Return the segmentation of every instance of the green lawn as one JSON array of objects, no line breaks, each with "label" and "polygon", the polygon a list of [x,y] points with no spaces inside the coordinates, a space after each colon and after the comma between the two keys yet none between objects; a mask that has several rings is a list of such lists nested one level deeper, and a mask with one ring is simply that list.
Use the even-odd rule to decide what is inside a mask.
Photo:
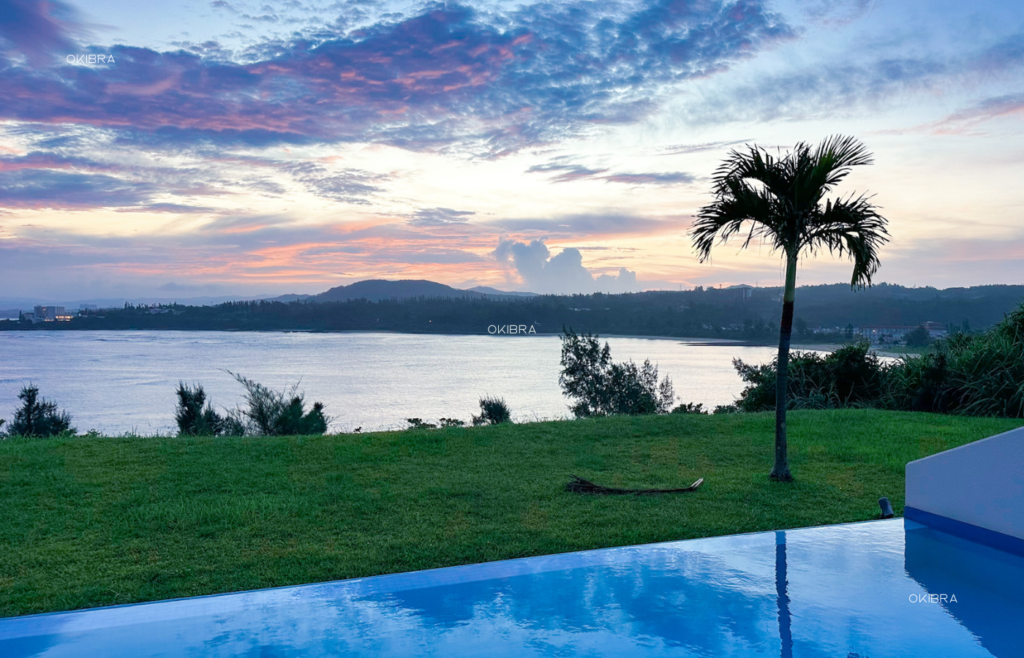
[{"label": "green lawn", "polygon": [[[794,484],[769,483],[773,419],[771,414],[618,418],[496,427],[297,438],[93,438],[1,441],[0,451],[0,616],[115,604],[320,581],[584,549],[878,518],[877,498],[886,494],[902,513],[905,462],[1016,427],[1020,422],[866,410],[791,413],[789,425]],[[681,487],[702,476],[706,482],[697,493],[643,497],[584,497],[562,490],[571,473],[609,485],[637,487]]]}]

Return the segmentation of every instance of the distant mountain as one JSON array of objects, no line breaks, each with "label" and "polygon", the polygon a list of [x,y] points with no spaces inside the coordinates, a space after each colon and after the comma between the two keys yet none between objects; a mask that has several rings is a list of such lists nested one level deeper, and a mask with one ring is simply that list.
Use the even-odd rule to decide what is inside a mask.
[{"label": "distant mountain", "polygon": [[476,291],[462,290],[428,280],[366,280],[343,286],[336,287],[311,297],[312,300],[323,302],[345,301],[363,299],[376,302],[382,300],[420,298],[484,298],[488,295]]},{"label": "distant mountain", "polygon": [[504,291],[486,286],[476,286],[468,289],[469,291],[478,292],[489,296],[508,297],[532,297],[537,296],[537,293],[530,292]]},{"label": "distant mountain", "polygon": [[285,294],[274,297],[264,298],[262,301],[287,303],[295,301],[299,301],[307,299],[311,297],[311,295],[303,294]]}]

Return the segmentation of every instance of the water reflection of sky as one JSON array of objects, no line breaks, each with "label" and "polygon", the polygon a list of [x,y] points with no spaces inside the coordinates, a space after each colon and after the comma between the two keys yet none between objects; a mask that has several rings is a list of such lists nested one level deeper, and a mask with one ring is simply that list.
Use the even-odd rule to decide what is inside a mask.
[{"label": "water reflection of sky", "polygon": [[[264,656],[756,656],[957,656],[1019,656],[1013,620],[1024,618],[1021,590],[1006,583],[1024,574],[1023,558],[977,548],[913,524],[891,521],[698,540],[534,558],[333,583],[0,621],[0,655],[7,656]],[[936,586],[961,592],[958,604],[911,603],[911,595],[926,596]],[[976,566],[961,568],[965,558]]]},{"label": "water reflection of sky", "polygon": [[[279,390],[299,381],[309,399],[325,402],[328,414],[336,418],[333,430],[404,428],[406,418],[417,417],[432,421],[444,416],[469,420],[483,394],[504,397],[517,421],[569,417],[568,404],[559,387],[560,340],[555,336],[465,336],[358,333],[75,331],[37,331],[33,332],[0,332],[0,352],[4,357],[0,386],[0,418],[12,417],[19,389],[30,382],[72,414],[74,425],[83,432],[93,428],[112,435],[134,430],[142,434],[173,433],[174,390],[179,381],[202,383],[216,406],[231,408],[242,401],[243,390],[225,370],[238,372]],[[733,357],[760,364],[773,358],[773,347],[689,344],[676,340],[610,338],[614,360],[650,360],[674,380],[679,400],[712,406],[734,402],[744,385],[732,365]]]}]

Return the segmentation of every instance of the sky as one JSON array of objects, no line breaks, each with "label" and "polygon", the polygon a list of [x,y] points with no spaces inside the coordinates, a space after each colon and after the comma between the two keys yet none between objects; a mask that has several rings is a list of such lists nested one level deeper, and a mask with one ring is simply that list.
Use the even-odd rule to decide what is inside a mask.
[{"label": "sky", "polygon": [[[710,201],[710,175],[730,150],[750,143],[781,150],[841,133],[859,137],[875,155],[875,164],[857,169],[838,192],[872,193],[892,233],[874,281],[940,287],[1022,283],[1024,276],[1024,6],[1020,1],[817,0],[772,2],[696,0],[420,3],[367,0],[259,2],[193,0],[150,3],[122,0],[0,0],[0,297],[51,301],[105,297],[306,294],[368,278],[429,279],[458,287],[485,286],[547,293],[616,292],[732,284],[781,285],[782,258],[764,246],[719,245],[708,263],[697,262],[688,231],[699,208]],[[849,282],[851,264],[826,254],[801,262],[798,284]]]}]

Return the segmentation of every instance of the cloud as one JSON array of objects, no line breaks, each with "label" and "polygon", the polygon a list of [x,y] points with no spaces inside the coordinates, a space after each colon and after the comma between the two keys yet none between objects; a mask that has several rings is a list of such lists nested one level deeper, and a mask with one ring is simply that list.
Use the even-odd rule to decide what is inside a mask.
[{"label": "cloud", "polygon": [[683,172],[617,173],[609,173],[607,168],[596,169],[569,162],[566,155],[553,159],[544,164],[534,165],[527,169],[525,173],[554,173],[552,181],[558,183],[570,182],[582,180],[597,180],[635,185],[654,184],[670,184],[691,183],[697,180],[695,176]]},{"label": "cloud", "polygon": [[616,275],[602,274],[596,278],[582,263],[582,254],[577,248],[566,248],[553,257],[543,240],[533,240],[527,243],[502,238],[491,255],[504,267],[514,270],[532,292],[562,294],[602,292],[617,293],[639,291],[635,272],[620,268]]},{"label": "cloud", "polygon": [[680,144],[667,146],[660,149],[658,155],[682,155],[710,151],[719,151],[731,146],[753,142],[753,139],[742,139],[740,140],[722,141],[691,144]]},{"label": "cloud", "polygon": [[250,52],[257,60],[241,64],[182,50],[170,53],[119,45],[102,51],[117,61],[107,66],[6,67],[0,70],[0,86],[7,90],[0,117],[35,122],[72,123],[112,129],[133,140],[267,144],[374,140],[411,149],[466,148],[492,156],[590,131],[598,125],[635,122],[656,109],[666,90],[679,82],[724,71],[733,64],[796,34],[782,19],[756,0],[710,1],[695,5],[684,0],[657,0],[645,3],[581,1],[527,6],[509,12],[481,11],[454,4],[430,6],[417,15],[384,21],[348,32],[263,43]]},{"label": "cloud", "polygon": [[0,207],[36,209],[47,208],[63,208],[68,209],[106,207],[137,206],[146,204],[158,190],[155,186],[147,183],[126,181],[109,175],[34,169],[23,169],[12,171],[0,171]]},{"label": "cloud", "polygon": [[425,208],[417,210],[408,223],[415,226],[429,227],[448,226],[454,224],[466,224],[469,218],[477,213],[473,211],[462,211],[441,207],[435,208]]},{"label": "cloud", "polygon": [[322,198],[345,203],[364,204],[369,203],[365,197],[382,190],[374,184],[388,177],[357,169],[347,169],[340,171],[332,171],[321,165],[311,162],[301,162],[282,166],[283,170],[288,172],[298,181],[304,184],[310,192]]},{"label": "cloud", "polygon": [[6,52],[9,59],[16,59],[19,55],[23,56],[34,66],[44,66],[73,52],[77,49],[72,34],[84,34],[84,26],[77,11],[69,5],[59,0],[0,0],[0,54]]},{"label": "cloud", "polygon": [[814,69],[759,76],[756,81],[713,92],[696,102],[687,105],[682,111],[690,124],[718,124],[729,121],[769,121],[777,119],[807,119],[847,115],[861,110],[867,105],[886,101],[902,93],[927,89],[950,74],[949,66],[944,62],[920,58],[897,57],[874,61],[868,64],[821,64]]},{"label": "cloud", "polygon": [[807,16],[817,23],[828,26],[840,26],[855,21],[869,12],[875,5],[874,0],[809,0],[804,2],[802,7]]},{"label": "cloud", "polygon": [[896,102],[910,94],[925,92],[946,94],[951,89],[968,88],[977,84],[979,80],[1018,75],[1024,67],[1024,33],[1018,32],[991,44],[958,50],[951,56],[949,52],[918,54],[900,54],[892,45],[855,54],[868,60],[858,62],[847,52],[838,60],[815,60],[812,67],[758,75],[755,79],[709,90],[681,106],[680,111],[689,124],[719,124],[730,121],[760,121],[826,118],[832,120]]},{"label": "cloud", "polygon": [[683,172],[651,172],[647,173],[620,173],[603,176],[600,179],[610,182],[614,182],[635,185],[643,185],[647,184],[660,185],[666,185],[687,184],[695,182],[697,178],[690,174]]},{"label": "cloud", "polygon": [[493,220],[487,224],[509,231],[542,233],[549,236],[555,235],[576,237],[581,236],[650,235],[678,230],[682,232],[685,228],[672,221],[622,214],[608,213],[610,214],[582,214],[545,219],[535,218]]},{"label": "cloud", "polygon": [[78,171],[105,172],[113,171],[117,168],[111,165],[97,162],[87,158],[61,155],[57,153],[34,151],[22,156],[0,156],[0,172],[6,172],[24,170],[46,169],[67,170],[72,169]]},{"label": "cloud", "polygon": [[567,182],[584,179],[592,179],[607,171],[607,169],[592,169],[580,165],[568,163],[561,158],[557,158],[551,162],[544,164],[531,166],[526,173],[536,173],[541,172],[548,173],[553,172],[557,174],[550,179],[555,182]]},{"label": "cloud", "polygon": [[985,99],[971,106],[950,115],[940,121],[929,126],[930,131],[941,134],[952,134],[963,133],[974,129],[980,123],[997,118],[1016,115],[1024,115],[1024,94],[1010,94]]}]

